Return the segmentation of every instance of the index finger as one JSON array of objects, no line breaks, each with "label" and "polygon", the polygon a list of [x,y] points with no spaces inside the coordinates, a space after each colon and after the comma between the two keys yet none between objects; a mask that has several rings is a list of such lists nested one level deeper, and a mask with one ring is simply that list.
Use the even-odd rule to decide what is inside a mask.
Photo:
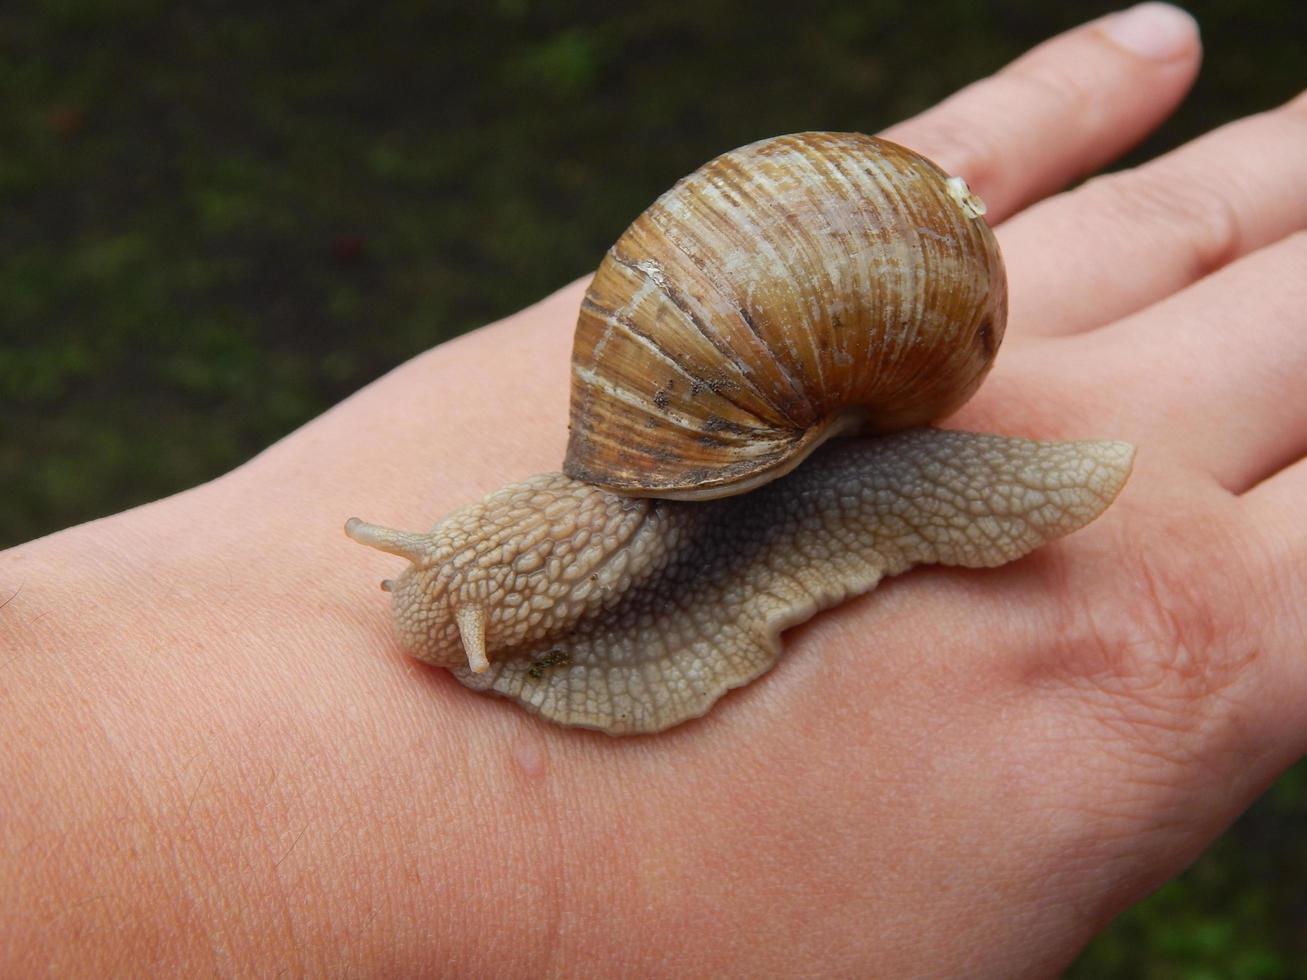
[{"label": "index finger", "polygon": [[924,113],[888,129],[882,135],[929,156],[949,172],[964,177],[987,204],[991,225],[1111,161],[1144,137],[1172,112],[1196,76],[1201,52],[1196,23],[1190,15],[1170,4],[1150,2],[1104,17],[1046,41],[995,74],[969,86]]}]

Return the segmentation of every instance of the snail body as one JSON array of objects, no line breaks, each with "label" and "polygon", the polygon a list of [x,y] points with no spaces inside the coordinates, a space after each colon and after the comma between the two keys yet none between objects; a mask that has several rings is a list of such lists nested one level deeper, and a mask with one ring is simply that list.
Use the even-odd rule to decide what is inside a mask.
[{"label": "snail body", "polygon": [[[385,583],[402,645],[420,659],[447,667],[468,687],[508,696],[552,721],[620,734],[656,732],[704,713],[722,694],[766,672],[780,654],[780,632],[914,565],[931,562],[985,568],[1012,560],[1093,520],[1114,499],[1128,475],[1134,450],[1117,442],[1049,443],[920,427],[957,409],[979,386],[1001,342],[1007,306],[1002,263],[979,200],[923,157],[871,136],[816,133],[770,139],[721,156],[677,184],[637,220],[608,252],[583,302],[574,343],[570,437],[563,471],[516,483],[450,515],[429,533],[408,533],[350,520],[345,530],[355,540],[411,561],[404,573]],[[872,434],[824,445],[832,434]]]}]

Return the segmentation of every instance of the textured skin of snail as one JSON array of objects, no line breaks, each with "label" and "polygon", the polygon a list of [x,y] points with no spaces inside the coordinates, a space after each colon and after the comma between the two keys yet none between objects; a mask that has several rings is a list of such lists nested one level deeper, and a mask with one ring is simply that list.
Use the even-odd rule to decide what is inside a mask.
[{"label": "textured skin of snail", "polygon": [[[619,496],[555,473],[512,485],[450,516],[428,534],[404,534],[352,521],[351,536],[410,558],[413,564],[389,585],[401,642],[419,658],[449,668],[466,686],[507,696],[552,721],[619,734],[655,732],[702,715],[728,690],[746,684],[770,668],[781,653],[780,632],[919,563],[990,567],[1014,560],[1096,518],[1118,493],[1129,473],[1134,450],[1120,442],[1046,442],[923,428],[871,439],[840,441],[826,445],[793,473],[750,493],[703,503]],[[487,609],[488,670],[470,670],[453,609],[479,603]]]},{"label": "textured skin of snail", "polygon": [[[516,483],[450,515],[428,534],[396,531],[350,519],[345,531],[358,542],[407,558],[411,566],[386,583],[400,640],[413,657],[448,668],[467,686],[511,698],[551,721],[619,734],[655,732],[703,714],[721,695],[765,673],[780,654],[782,631],[915,565],[931,562],[979,568],[1004,564],[1092,521],[1110,504],[1129,474],[1133,450],[1117,442],[1046,443],[925,427],[959,407],[982,383],[1003,337],[1007,294],[1002,262],[980,202],[963,184],[911,150],[860,134],[806,133],[766,140],[723,154],[679,182],[634,222],[603,259],[580,309],[573,351],[570,435],[563,471]],[[866,439],[826,441],[853,433],[876,434]]]}]

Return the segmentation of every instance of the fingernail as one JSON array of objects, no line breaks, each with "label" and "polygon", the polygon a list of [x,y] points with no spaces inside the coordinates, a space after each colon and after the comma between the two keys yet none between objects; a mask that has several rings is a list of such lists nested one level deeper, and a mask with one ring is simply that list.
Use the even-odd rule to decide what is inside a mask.
[{"label": "fingernail", "polygon": [[1198,32],[1197,21],[1187,12],[1170,4],[1158,2],[1146,2],[1109,16],[1103,23],[1103,30],[1116,44],[1141,57],[1159,61],[1171,60],[1191,50]]}]

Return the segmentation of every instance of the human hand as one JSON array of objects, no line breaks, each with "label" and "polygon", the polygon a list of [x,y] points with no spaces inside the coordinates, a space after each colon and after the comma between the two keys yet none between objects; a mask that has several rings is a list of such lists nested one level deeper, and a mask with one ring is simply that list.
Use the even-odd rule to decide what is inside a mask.
[{"label": "human hand", "polygon": [[1180,868],[1302,749],[1305,672],[1301,660],[1307,402],[1295,384],[1307,357],[1292,320],[1301,306],[1307,198],[1295,184],[1307,158],[1304,102],[1226,128],[1151,165],[1030,204],[1125,149],[1168,112],[1191,80],[1199,54],[1192,34],[1151,62],[1104,36],[1101,22],[1057,40],[889,135],[964,175],[989,203],[1009,265],[1013,316],[995,372],[954,426],[1049,438],[1127,438],[1141,447],[1135,475],[1118,503],[1094,526],[1014,566],[990,572],[920,570],[787,635],[787,655],[769,676],[722,701],[708,717],[653,739],[618,740],[546,726],[509,705],[476,697],[396,651],[376,580],[395,568],[340,536],[342,518],[361,509],[395,526],[419,526],[509,480],[558,466],[565,434],[567,356],[579,285],[509,320],[421,356],[231,475],[190,493],[5,553],[0,574],[22,590],[0,614],[7,638],[0,724],[13,747],[4,778],[20,805],[7,812],[3,857],[14,973],[35,962],[91,967],[151,960],[168,969],[410,972],[436,961],[452,974],[599,973],[1041,974],[1057,970],[1113,913]]}]

